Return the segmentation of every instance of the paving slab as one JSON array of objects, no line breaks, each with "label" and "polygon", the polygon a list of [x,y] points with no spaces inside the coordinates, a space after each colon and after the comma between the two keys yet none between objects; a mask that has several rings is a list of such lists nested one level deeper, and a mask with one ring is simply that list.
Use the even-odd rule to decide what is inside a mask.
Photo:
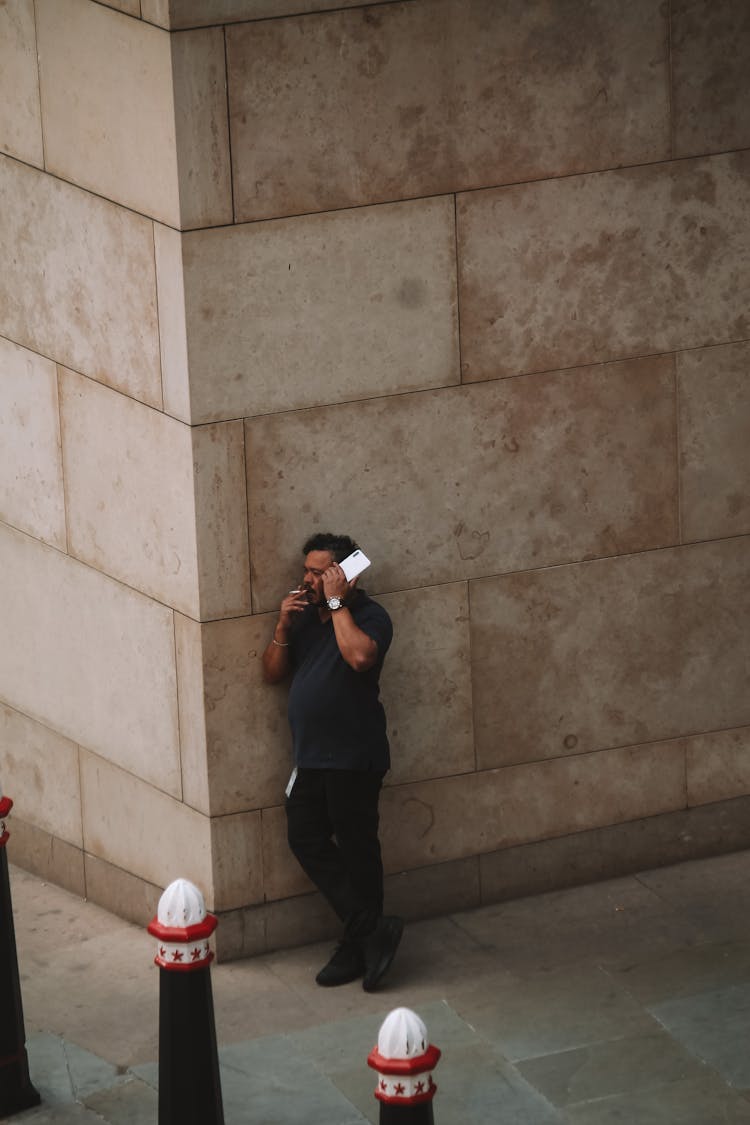
[{"label": "paving slab", "polygon": [[692,1077],[701,1079],[705,1068],[699,1061],[665,1032],[650,1034],[591,1044],[585,1047],[523,1061],[517,1064],[519,1071],[531,1085],[541,1091],[552,1104],[562,1107],[584,1102],[655,1089],[668,1083],[684,1081]]},{"label": "paving slab", "polygon": [[750,982],[668,1001],[650,1008],[653,1015],[675,1039],[681,1043],[696,1057],[707,1063],[720,1073],[729,1085],[742,1089],[750,1089]]},{"label": "paving slab", "polygon": [[716,1075],[709,1073],[700,1078],[661,1086],[654,1090],[633,1092],[568,1108],[566,1114],[567,1125],[744,1125],[750,1121],[750,1104],[733,1091],[727,1089]]},{"label": "paving slab", "polygon": [[554,970],[529,976],[513,985],[505,985],[493,990],[486,989],[481,984],[457,990],[452,997],[451,1004],[460,1015],[486,1039],[496,1044],[508,1059],[516,1061],[576,1048],[626,1035],[650,1035],[659,1028],[656,1020],[605,972],[595,965]]},{"label": "paving slab", "polygon": [[[619,967],[608,967],[607,970],[618,984],[626,989],[636,1000],[645,1005],[654,1005],[667,1000],[744,982],[750,980],[750,935],[747,941],[710,943],[685,950],[675,950],[669,954]],[[745,920],[745,924],[750,926],[750,915]]]}]

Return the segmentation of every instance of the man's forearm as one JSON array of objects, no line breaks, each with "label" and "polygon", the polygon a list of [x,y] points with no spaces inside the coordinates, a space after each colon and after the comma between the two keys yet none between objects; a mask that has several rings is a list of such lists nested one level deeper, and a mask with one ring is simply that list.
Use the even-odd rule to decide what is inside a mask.
[{"label": "man's forearm", "polygon": [[354,670],[359,672],[366,671],[376,663],[378,655],[378,647],[374,640],[357,626],[348,608],[343,607],[331,613],[337,643],[342,657]]},{"label": "man's forearm", "polygon": [[288,635],[288,628],[277,622],[273,638],[269,643],[262,657],[263,673],[266,683],[277,683],[286,678],[290,670],[290,666]]}]

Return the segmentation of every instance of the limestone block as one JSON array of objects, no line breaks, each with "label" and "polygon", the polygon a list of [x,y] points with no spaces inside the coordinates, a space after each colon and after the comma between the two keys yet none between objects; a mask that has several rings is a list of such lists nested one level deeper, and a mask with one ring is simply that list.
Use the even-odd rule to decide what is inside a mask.
[{"label": "limestone block", "polygon": [[169,793],[179,794],[180,786],[173,622],[170,610],[73,559],[29,537],[0,525],[0,619],[9,642],[0,647],[0,682],[5,702],[87,748],[95,747],[99,754]]},{"label": "limestone block", "polygon": [[518,844],[671,811],[685,806],[685,754],[683,744],[676,742],[657,746],[637,746],[469,774],[454,778],[426,781],[385,789],[381,803],[384,861],[387,872],[460,858]]},{"label": "limestone block", "polygon": [[450,192],[669,158],[669,123],[666,13],[649,0],[615,8],[605,0],[565,7],[508,0],[417,0],[354,10],[243,24],[227,30],[228,68],[236,216],[239,221]]},{"label": "limestone block", "polygon": [[0,519],[63,550],[66,546],[66,538],[56,369],[53,363],[0,337]]},{"label": "limestone block", "polygon": [[264,883],[264,893],[266,900],[273,901],[288,898],[314,890],[314,886],[304,873],[288,847],[286,814],[283,806],[262,809],[262,836]]},{"label": "limestone block", "polygon": [[37,30],[40,64],[40,85],[45,144],[46,168],[51,172],[142,213],[179,227],[180,217],[170,39],[166,32],[87,0],[37,0]]},{"label": "limestone block", "polygon": [[472,381],[712,344],[749,336],[750,325],[745,298],[750,282],[750,153],[741,153],[512,186],[460,196],[457,206],[463,380]]},{"label": "limestone block", "polygon": [[160,353],[164,410],[171,415],[189,424],[191,419],[189,369],[187,345],[188,338],[186,318],[182,248],[182,235],[168,226],[154,223],[154,240],[158,301],[158,310]]},{"label": "limestone block", "polygon": [[99,0],[106,5],[106,6],[125,13],[129,15],[139,17],[140,11],[141,0]]},{"label": "limestone block", "polygon": [[[341,927],[336,915],[320,894],[307,894],[298,897],[268,903],[262,910],[266,938],[265,949],[272,950],[297,947],[301,944],[330,940],[340,935]],[[258,928],[257,920],[248,918],[246,911],[243,919],[245,939],[243,945],[253,955],[251,943]]]},{"label": "limestone block", "polygon": [[84,847],[87,852],[153,884],[163,888],[178,877],[184,877],[197,885],[204,895],[208,909],[212,909],[214,888],[211,862],[210,820],[199,813],[127,772],[114,766],[95,755],[81,750],[81,780]]},{"label": "limestone block", "polygon": [[84,869],[84,855],[81,849],[63,841],[58,837],[24,820],[14,812],[10,828],[12,839],[9,849],[9,854],[19,866],[23,863],[23,869],[82,898],[87,897],[87,887]]},{"label": "limestone block", "polygon": [[475,908],[481,904],[479,856],[471,857],[408,871],[401,871],[385,878],[385,912],[404,916],[410,919],[427,918]]},{"label": "limestone block", "polygon": [[170,36],[179,198],[179,226],[184,229],[232,223],[233,215],[224,36],[221,26]]},{"label": "limestone block", "polygon": [[193,617],[200,617],[191,429],[182,423],[80,375],[61,369],[61,413],[70,553],[91,566]]},{"label": "limestone block", "polygon": [[217,910],[226,910],[263,901],[263,877],[261,835],[261,812],[256,811],[217,817],[211,819],[211,842],[213,862],[213,907]]},{"label": "limestone block", "polygon": [[[452,199],[430,199],[375,208],[186,234],[182,241],[190,378],[191,422],[196,423],[456,383],[459,375],[455,293],[455,243]],[[165,344],[167,370],[179,370],[181,355],[179,337],[169,336]],[[180,294],[174,294],[171,307],[179,310]]]},{"label": "limestone block", "polygon": [[5,248],[0,280],[0,334],[18,343],[149,404],[161,407],[153,236],[151,222],[28,166],[7,159],[0,161],[0,243]]},{"label": "limestone block", "polygon": [[34,0],[7,0],[0,7],[0,153],[5,153],[37,166],[42,166],[44,160],[41,123],[34,15]]},{"label": "limestone block", "polygon": [[733,730],[717,731],[686,740],[686,751],[688,802],[691,806],[701,805],[746,795],[750,792],[750,727],[746,726]]},{"label": "limestone block", "polygon": [[473,770],[474,758],[469,631],[468,593],[465,583],[455,583],[379,596],[378,600],[390,614],[394,625],[394,634],[381,677],[381,697],[386,709],[392,766],[385,783],[393,784],[425,778],[454,775]]},{"label": "limestone block", "polygon": [[696,155],[711,152],[722,152],[750,147],[750,10],[744,0],[723,0],[718,4],[713,0],[677,0],[671,6],[671,66],[675,156]]},{"label": "limestone block", "polygon": [[101,906],[106,910],[145,928],[157,913],[159,900],[164,889],[131,874],[89,853],[84,853],[85,877],[85,898]]},{"label": "limestone block", "polygon": [[274,614],[210,623],[202,627],[202,649],[205,708],[206,753],[211,814],[217,816],[281,803],[291,768],[291,743],[286,714],[287,689],[284,685],[273,686],[263,683],[260,657],[270,638],[276,618]]},{"label": "limestone block", "polygon": [[697,857],[747,848],[748,838],[750,797],[737,800],[681,810],[504,849],[480,857],[482,897],[485,903],[502,901],[641,872],[654,866],[680,863]]},{"label": "limestone block", "polygon": [[681,457],[680,493],[682,534],[685,539],[708,539],[750,532],[750,377],[750,343],[739,343],[677,354],[677,362]]},{"label": "limestone block", "polygon": [[750,604],[747,579],[750,536],[478,581],[471,585],[472,655],[477,760],[480,768],[588,752],[606,747],[656,741],[691,733],[736,727],[750,722],[750,703],[746,688]]},{"label": "limestone block", "polygon": [[200,597],[200,616],[202,620],[236,616],[250,612],[250,591],[248,525],[245,482],[245,457],[243,423],[238,420],[193,428],[191,432],[193,455],[193,483],[195,495],[195,519]]},{"label": "limestone block", "polygon": [[171,30],[199,27],[204,25],[271,18],[304,12],[360,6],[372,0],[140,0],[143,18]]},{"label": "limestone block", "polygon": [[182,797],[185,803],[206,815],[210,815],[209,784],[207,761],[206,712],[204,693],[202,628],[199,622],[175,612],[174,620],[178,705],[180,740],[180,757],[182,773]]},{"label": "limestone block", "polygon": [[3,793],[14,800],[13,815],[20,815],[24,820],[78,848],[82,848],[82,838],[77,745],[27,716],[0,703],[0,782]]},{"label": "limestone block", "polygon": [[290,529],[299,528],[300,539],[314,529],[347,530],[375,562],[366,584],[375,591],[428,585],[594,556],[629,552],[677,542],[674,377],[671,357],[663,357],[587,369],[483,384],[253,419],[246,423],[253,596],[256,610],[277,605],[280,576],[269,570],[265,560],[289,558],[289,576],[298,565],[297,544],[289,544]]},{"label": "limestone block", "polygon": [[70,371],[61,371],[61,406],[70,550],[76,557],[194,618],[230,616],[250,609],[243,428],[239,421],[194,429]]}]

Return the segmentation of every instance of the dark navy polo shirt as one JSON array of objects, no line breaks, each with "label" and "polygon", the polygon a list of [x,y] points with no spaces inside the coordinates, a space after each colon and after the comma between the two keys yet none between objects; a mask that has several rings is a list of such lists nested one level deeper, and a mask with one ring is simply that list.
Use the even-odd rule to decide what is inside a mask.
[{"label": "dark navy polo shirt", "polygon": [[392,623],[386,611],[359,589],[347,605],[357,626],[377,643],[378,659],[373,667],[364,672],[355,672],[344,660],[337,645],[332,620],[321,623],[317,607],[309,607],[294,621],[289,637],[293,676],[289,694],[288,713],[293,739],[295,765],[302,768],[334,768],[385,772],[390,764],[385,712],[379,697],[379,678],[384,659],[392,638]]}]

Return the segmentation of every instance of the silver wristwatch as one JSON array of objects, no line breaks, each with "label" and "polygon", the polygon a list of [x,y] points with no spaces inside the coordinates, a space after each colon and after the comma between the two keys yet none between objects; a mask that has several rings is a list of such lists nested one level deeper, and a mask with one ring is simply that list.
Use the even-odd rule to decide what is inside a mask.
[{"label": "silver wristwatch", "polygon": [[330,611],[334,611],[340,609],[344,604],[341,598],[335,595],[327,599],[326,598],[326,603]]}]

